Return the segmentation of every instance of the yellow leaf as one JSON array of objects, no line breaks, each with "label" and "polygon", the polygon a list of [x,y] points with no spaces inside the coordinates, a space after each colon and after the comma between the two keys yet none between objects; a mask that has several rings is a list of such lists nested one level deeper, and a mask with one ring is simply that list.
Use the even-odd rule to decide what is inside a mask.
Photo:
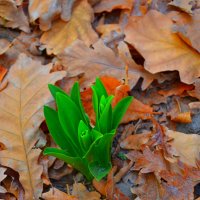
[{"label": "yellow leaf", "polygon": [[1,141],[5,146],[5,150],[0,151],[0,163],[14,169],[20,173],[20,180],[25,190],[26,199],[39,199],[40,196],[43,189],[41,177],[42,170],[42,166],[38,164],[38,156],[42,153],[40,149],[33,148],[40,136],[38,129],[41,123],[44,119],[43,112],[43,105],[48,103],[53,100],[48,90],[47,83],[54,83],[65,76],[65,72],[61,71],[59,72],[49,73],[52,67],[52,63],[44,66],[39,62],[31,59],[24,54],[20,54],[19,58],[11,68],[7,76],[9,83],[6,89],[0,92],[0,135]]},{"label": "yellow leaf", "polygon": [[69,22],[65,22],[61,20],[57,20],[53,25],[51,30],[44,33],[41,38],[41,42],[44,44],[47,49],[47,53],[50,54],[54,54],[56,55],[61,52],[74,41],[78,39],[82,40],[89,46],[94,43],[97,39],[98,38],[96,33],[92,28],[91,23],[93,20],[93,11],[89,3],[85,0],[83,0],[75,7],[70,21]]},{"label": "yellow leaf", "polygon": [[167,16],[162,14],[155,10],[151,10],[144,16],[136,20],[134,17],[130,18],[127,26],[125,29],[126,41],[133,45],[142,55],[145,59],[145,63],[144,67],[151,73],[155,73],[163,71],[172,71],[176,70],[179,71],[180,77],[182,82],[189,84],[193,83],[200,75],[200,67],[199,69],[200,61],[200,54],[195,50],[189,46],[174,33],[171,31],[173,23]]}]

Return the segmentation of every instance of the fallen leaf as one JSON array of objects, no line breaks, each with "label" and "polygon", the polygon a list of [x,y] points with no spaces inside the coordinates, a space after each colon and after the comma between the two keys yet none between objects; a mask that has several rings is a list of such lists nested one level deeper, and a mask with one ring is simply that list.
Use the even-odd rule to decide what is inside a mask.
[{"label": "fallen leaf", "polygon": [[0,24],[5,27],[18,28],[26,32],[30,32],[30,30],[27,18],[23,12],[23,10],[21,6],[18,7],[15,1],[13,0],[1,0],[0,5]]},{"label": "fallen leaf", "polygon": [[189,85],[179,82],[176,83],[171,85],[171,88],[168,88],[164,90],[160,90],[159,89],[158,94],[160,94],[167,97],[168,96],[176,95],[180,96],[181,95],[186,91],[190,91],[194,89],[194,86],[193,85]]},{"label": "fallen leaf", "polygon": [[105,11],[110,12],[115,9],[124,9],[131,10],[133,6],[133,1],[131,0],[101,0],[99,3],[94,6],[94,12],[96,13],[100,13]]},{"label": "fallen leaf", "polygon": [[177,7],[182,10],[190,14],[192,14],[192,5],[193,7],[192,3],[195,1],[193,0],[180,0],[182,1],[178,0],[173,0],[167,5],[172,5]]},{"label": "fallen leaf", "polygon": [[43,193],[42,196],[45,200],[77,200],[79,199],[75,197],[67,194],[55,188],[52,189],[52,187],[49,192]]},{"label": "fallen leaf", "polygon": [[[125,85],[123,85],[120,81],[113,77],[105,76],[100,77],[106,89],[106,90],[109,95],[113,95],[115,96],[112,102],[112,106],[114,106],[124,97],[128,96],[128,93],[130,90],[129,86]],[[140,118],[145,119],[149,119],[150,115],[154,114],[153,112],[153,108],[149,106],[142,103],[135,98],[134,98],[121,122],[122,123],[127,123],[133,120],[136,120]],[[91,88],[89,88],[82,92],[81,93],[81,97],[85,111],[89,116],[93,124],[95,121],[95,115],[92,104],[92,92]]]},{"label": "fallen leaf", "polygon": [[41,1],[35,0],[30,0],[29,2],[29,6],[28,8],[30,17],[30,21],[33,22],[37,19],[39,18],[39,22],[40,28],[41,30],[46,31],[50,29],[52,24],[52,21],[59,15],[61,15],[61,19],[65,21],[69,21],[71,16],[72,8],[76,0],[60,0],[62,1],[56,0],[45,0]]},{"label": "fallen leaf", "polygon": [[39,138],[38,129],[44,119],[43,114],[43,105],[50,102],[52,98],[48,90],[47,83],[53,83],[65,76],[65,71],[59,72],[49,73],[52,67],[51,64],[44,66],[28,57],[24,54],[20,54],[19,58],[11,68],[7,76],[9,83],[6,89],[0,92],[0,102],[1,100],[0,111],[1,127],[0,134],[2,143],[5,145],[6,149],[0,152],[0,158],[1,164],[16,169],[20,174],[20,180],[26,192],[26,199],[34,198],[39,199],[42,191],[42,179],[41,181],[42,166],[38,164],[38,157],[41,152],[41,149],[32,149]]},{"label": "fallen leaf", "polygon": [[65,22],[61,20],[57,20],[57,21],[53,23],[51,30],[48,31],[43,34],[40,41],[44,44],[44,46],[47,50],[48,55],[49,54],[54,54],[56,55],[63,52],[63,50],[67,47],[74,41],[78,39],[82,40],[87,46],[89,46],[95,42],[96,42],[98,38],[96,33],[93,29],[91,25],[91,23],[93,20],[93,11],[90,5],[86,0],[83,0],[79,2],[79,3],[74,9],[71,18],[69,22]]},{"label": "fallen leaf", "polygon": [[100,200],[101,195],[99,193],[95,191],[91,191],[89,192],[86,187],[87,186],[85,186],[81,183],[74,183],[73,186],[72,195],[76,197],[78,198],[76,199],[81,199],[96,200]]},{"label": "fallen leaf", "polygon": [[10,48],[11,44],[8,40],[4,39],[0,39],[0,55],[4,54],[9,48]]},{"label": "fallen leaf", "polygon": [[135,20],[135,17],[130,18],[128,25],[125,29],[126,41],[133,45],[137,50],[141,53],[145,60],[145,64],[144,65],[145,69],[152,73],[155,73],[163,71],[171,71],[175,70],[179,71],[180,77],[182,82],[189,84],[193,83],[200,75],[200,71],[198,67],[200,63],[200,56],[198,52],[190,47],[174,33],[172,33],[171,29],[173,24],[172,20],[168,17],[154,10],[151,10],[144,16],[139,19]]},{"label": "fallen leaf", "polygon": [[162,171],[160,174],[160,176],[166,181],[164,182],[163,180],[162,184],[161,197],[162,199],[179,200],[187,199],[188,200],[192,200],[194,199],[194,195],[193,193],[195,184],[192,180],[191,177],[186,175],[186,176],[180,174],[174,173],[167,171]]},{"label": "fallen leaf", "polygon": [[[94,44],[92,49],[88,47],[81,41],[76,41],[69,47],[64,50],[64,52],[58,55],[62,65],[66,67],[70,77],[76,76],[79,74],[84,74],[83,79],[81,84],[82,88],[88,88],[95,80],[95,76],[112,76],[118,79],[123,81],[125,77],[125,68],[126,64],[120,57],[115,55],[111,49],[104,45],[101,39]],[[139,78],[142,77],[145,79],[144,82],[143,89],[146,89],[153,80],[152,76],[148,73],[143,70],[142,67],[133,62],[129,67],[128,73],[129,75],[129,83],[131,88],[137,83]],[[154,78],[158,78],[157,76]]]},{"label": "fallen leaf", "polygon": [[1,83],[3,79],[7,72],[7,69],[0,65],[0,83]]},{"label": "fallen leaf", "polygon": [[136,134],[130,135],[123,140],[120,144],[120,147],[126,149],[141,150],[141,146],[147,143],[149,140],[152,134],[150,133],[142,133],[140,134]]},{"label": "fallen leaf", "polygon": [[138,186],[134,187],[131,188],[131,192],[139,197],[139,200],[141,200],[160,199],[159,196],[159,183],[156,178],[154,174],[152,173],[145,175],[140,175],[140,177],[137,181]]},{"label": "fallen leaf", "polygon": [[196,167],[196,159],[199,159],[200,145],[200,135],[196,134],[187,134],[170,130],[169,130],[165,133],[171,138],[173,138],[174,139],[170,142],[173,147],[177,150],[180,161],[189,165]]}]

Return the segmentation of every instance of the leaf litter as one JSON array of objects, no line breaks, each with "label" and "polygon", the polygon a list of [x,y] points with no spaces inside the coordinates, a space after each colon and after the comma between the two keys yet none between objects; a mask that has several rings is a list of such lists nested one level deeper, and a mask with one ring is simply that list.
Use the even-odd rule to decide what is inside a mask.
[{"label": "leaf litter", "polygon": [[[179,200],[185,199],[191,200],[200,198],[200,193],[198,189],[200,182],[200,138],[199,134],[200,106],[199,86],[200,78],[200,34],[199,27],[200,5],[199,1],[189,0],[147,0],[141,1],[117,0],[75,0],[71,1],[65,0],[46,1],[30,0],[0,0],[0,7],[0,118],[0,199],[17,199],[21,200],[38,199],[56,200],[61,199],[89,199],[93,200],[104,199],[138,199],[145,200],[164,199]],[[52,83],[69,92],[75,80],[80,83],[81,91],[81,97],[85,110],[91,119],[91,124],[95,124],[94,111],[92,107],[92,92],[91,87],[97,77],[100,77],[109,95],[114,95],[112,106],[116,105],[119,100],[129,95],[133,95],[134,99],[122,121],[113,143],[112,150],[112,168],[107,177],[99,182],[95,180],[88,182],[84,177],[70,166],[52,157],[48,157],[41,154],[46,146],[57,147],[50,135],[44,120],[43,111],[43,106],[47,104],[56,106],[48,90],[47,84]]]}]

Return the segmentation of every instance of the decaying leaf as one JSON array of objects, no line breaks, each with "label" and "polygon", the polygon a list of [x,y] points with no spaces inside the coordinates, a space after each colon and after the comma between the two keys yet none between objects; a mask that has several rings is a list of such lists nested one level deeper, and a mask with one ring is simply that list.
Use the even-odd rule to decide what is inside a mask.
[{"label": "decaying leaf", "polygon": [[171,140],[171,144],[178,152],[178,154],[180,161],[189,165],[196,167],[196,160],[199,159],[200,145],[200,135],[196,134],[187,134],[170,130],[169,130],[165,133],[171,138],[173,138],[172,142]]},{"label": "decaying leaf", "polygon": [[18,28],[26,32],[30,32],[29,26],[27,18],[23,12],[23,11],[22,7],[18,7],[15,1],[13,0],[1,0],[0,3],[0,23],[2,26],[14,28]]},{"label": "decaying leaf", "polygon": [[133,5],[133,1],[131,0],[101,0],[99,3],[94,6],[94,12],[96,13],[100,13],[105,11],[109,12],[115,9],[126,9],[131,10],[131,9]]},{"label": "decaying leaf", "polygon": [[56,54],[60,53],[74,41],[78,39],[82,40],[88,46],[89,46],[95,42],[96,42],[98,38],[96,33],[93,29],[91,25],[91,23],[93,20],[93,11],[90,5],[86,0],[83,0],[75,7],[70,20],[69,22],[65,22],[61,20],[57,20],[53,25],[51,29],[43,34],[40,41],[43,43],[47,50],[48,55],[49,54],[53,54],[58,55]]},{"label": "decaying leaf", "polygon": [[175,70],[179,71],[180,77],[182,82],[189,84],[193,83],[200,75],[200,68],[198,67],[200,64],[200,56],[198,52],[190,47],[174,33],[173,34],[171,30],[173,23],[170,18],[154,10],[151,10],[144,16],[140,18],[130,18],[129,22],[125,30],[126,37],[126,41],[133,45],[142,55],[145,59],[145,63],[144,67],[151,73],[155,73],[163,71],[170,71]]},{"label": "decaying leaf", "polygon": [[48,83],[53,83],[65,76],[65,71],[49,73],[52,67],[51,63],[50,65],[42,66],[39,61],[35,61],[23,54],[21,54],[15,64],[11,68],[7,76],[9,83],[6,89],[0,92],[0,111],[1,109],[0,116],[1,125],[0,134],[2,143],[5,145],[6,149],[0,152],[0,160],[1,164],[13,168],[20,173],[20,180],[26,192],[26,199],[39,198],[42,191],[42,181],[40,177],[42,172],[42,166],[38,164],[38,157],[41,152],[39,149],[32,149],[38,140],[39,139],[38,130],[39,126],[44,119],[43,114],[43,105],[49,103],[52,99],[47,86]]},{"label": "decaying leaf", "polygon": [[7,69],[4,67],[0,65],[0,83],[1,83],[3,79],[7,72]]}]

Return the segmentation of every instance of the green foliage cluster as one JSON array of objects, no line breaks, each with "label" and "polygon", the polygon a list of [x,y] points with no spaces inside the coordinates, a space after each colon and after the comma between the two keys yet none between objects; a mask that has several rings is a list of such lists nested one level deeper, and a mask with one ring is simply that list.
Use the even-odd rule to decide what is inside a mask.
[{"label": "green foliage cluster", "polygon": [[82,173],[89,180],[95,179],[100,180],[107,175],[112,166],[111,163],[111,149],[112,143],[116,130],[132,99],[132,97],[127,97],[123,99],[112,109],[111,103],[114,96],[108,96],[104,86],[99,78],[97,78],[95,85],[92,86],[93,94],[93,106],[96,116],[96,123],[95,127],[91,127],[90,121],[83,107],[80,96],[80,91],[78,81],[74,84],[69,95],[59,88],[53,85],[48,85],[52,95],[55,99],[57,107],[57,111],[47,106],[44,107],[44,113],[49,130],[55,142],[61,149],[48,147],[44,150],[44,154],[54,156],[65,161],[67,163],[71,165]]}]

